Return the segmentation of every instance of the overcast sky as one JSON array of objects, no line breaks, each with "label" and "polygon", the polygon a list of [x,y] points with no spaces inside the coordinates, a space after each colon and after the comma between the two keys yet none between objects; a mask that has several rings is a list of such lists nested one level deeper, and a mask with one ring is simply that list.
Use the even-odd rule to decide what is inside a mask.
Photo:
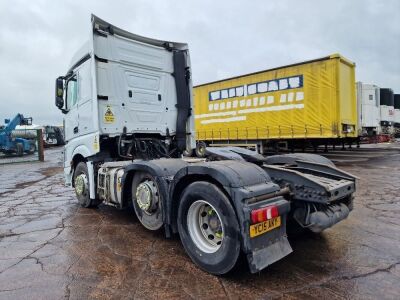
[{"label": "overcast sky", "polygon": [[91,12],[117,26],[137,34],[155,38],[188,43],[191,54],[194,85],[198,84],[324,56],[338,52],[356,63],[356,80],[393,88],[396,93],[400,93],[400,1],[344,0],[327,1],[311,0],[228,1],[196,0],[169,1],[165,0],[94,1],[14,1],[0,0],[0,123],[19,112],[33,117],[36,124],[62,124],[62,114],[54,107],[54,81],[57,76],[65,74],[73,53],[88,38]]}]

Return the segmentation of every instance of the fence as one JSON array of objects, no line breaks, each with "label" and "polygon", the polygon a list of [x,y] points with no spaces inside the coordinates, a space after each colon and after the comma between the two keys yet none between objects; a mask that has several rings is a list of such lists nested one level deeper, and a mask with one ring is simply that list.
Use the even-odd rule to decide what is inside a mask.
[{"label": "fence", "polygon": [[9,132],[0,132],[0,165],[5,164],[39,161],[44,161],[44,157],[43,136],[42,129],[20,129]]}]

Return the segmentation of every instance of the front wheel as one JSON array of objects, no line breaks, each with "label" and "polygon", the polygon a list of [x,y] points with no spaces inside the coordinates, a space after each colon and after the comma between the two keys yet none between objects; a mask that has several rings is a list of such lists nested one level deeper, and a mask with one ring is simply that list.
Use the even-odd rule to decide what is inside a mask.
[{"label": "front wheel", "polygon": [[96,199],[90,199],[90,189],[88,171],[87,166],[85,162],[80,162],[76,167],[74,174],[74,181],[75,193],[77,197],[78,201],[81,206],[86,208],[93,207],[97,207],[100,203],[100,201]]},{"label": "front wheel", "polygon": [[191,183],[183,192],[178,210],[178,230],[183,245],[186,251],[191,258],[201,269],[212,274],[219,275],[228,273],[235,265],[238,259],[240,252],[240,235],[239,226],[235,212],[227,196],[215,185],[207,182],[199,182]]}]

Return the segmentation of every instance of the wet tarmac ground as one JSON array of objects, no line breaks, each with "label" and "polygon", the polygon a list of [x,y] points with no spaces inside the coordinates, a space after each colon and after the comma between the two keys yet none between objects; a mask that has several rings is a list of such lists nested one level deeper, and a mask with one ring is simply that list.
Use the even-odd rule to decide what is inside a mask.
[{"label": "wet tarmac ground", "polygon": [[46,150],[46,163],[28,163],[0,166],[0,299],[156,299],[219,299],[223,298],[238,299],[321,299],[400,299],[400,151],[398,146],[387,150],[383,148],[372,150],[361,149],[364,155],[353,153],[354,161],[346,157],[346,162],[332,153],[330,158],[336,159],[340,167],[360,177],[353,211],[348,219],[319,235],[305,235],[289,237],[294,250],[292,254],[257,274],[250,274],[245,265],[228,276],[218,277],[207,274],[197,268],[186,255],[178,237],[166,239],[161,232],[150,232],[143,228],[130,211],[120,211],[111,207],[101,206],[97,209],[85,209],[79,207],[72,190],[63,186],[60,149]]}]

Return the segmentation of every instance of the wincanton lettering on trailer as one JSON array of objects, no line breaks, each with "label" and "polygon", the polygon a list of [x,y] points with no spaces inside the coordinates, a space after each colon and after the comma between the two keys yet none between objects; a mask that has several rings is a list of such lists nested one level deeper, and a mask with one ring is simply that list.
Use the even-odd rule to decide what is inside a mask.
[{"label": "wincanton lettering on trailer", "polygon": [[[298,109],[304,109],[303,75],[297,75],[288,77],[271,80],[223,89],[209,92],[209,98],[208,113],[194,115],[196,119],[204,119],[214,117],[214,118],[201,121],[201,124],[206,124],[245,121],[247,120],[246,114],[253,113],[268,112]],[[231,98],[244,97],[244,99],[233,99]]]},{"label": "wincanton lettering on trailer", "polygon": [[257,94],[266,93],[271,93],[271,92],[287,90],[301,88],[303,87],[303,75],[297,75],[293,76],[281,78],[249,84],[238,87],[227,88],[219,90],[209,91],[209,101],[225,100],[230,98],[241,97],[245,95],[242,91],[247,91],[248,96]]},{"label": "wincanton lettering on trailer", "polygon": [[113,114],[112,109],[110,105],[107,105],[104,116],[104,122],[107,123],[114,123],[115,119],[114,112]]}]

